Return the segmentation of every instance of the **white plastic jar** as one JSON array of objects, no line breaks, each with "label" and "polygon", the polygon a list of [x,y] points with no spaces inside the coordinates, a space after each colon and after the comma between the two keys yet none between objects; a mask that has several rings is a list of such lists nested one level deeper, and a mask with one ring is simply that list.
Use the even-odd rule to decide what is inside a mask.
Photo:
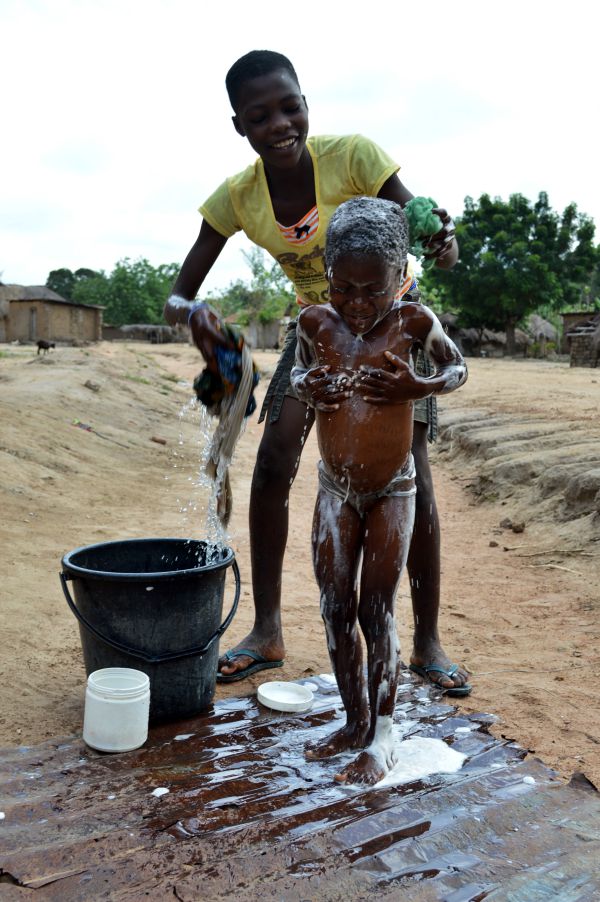
[{"label": "white plastic jar", "polygon": [[150,682],[148,676],[141,671],[125,668],[105,668],[91,673],[88,678],[86,690],[83,734],[83,738],[87,745],[96,750],[107,752],[126,752],[140,747],[147,740],[150,702]]}]

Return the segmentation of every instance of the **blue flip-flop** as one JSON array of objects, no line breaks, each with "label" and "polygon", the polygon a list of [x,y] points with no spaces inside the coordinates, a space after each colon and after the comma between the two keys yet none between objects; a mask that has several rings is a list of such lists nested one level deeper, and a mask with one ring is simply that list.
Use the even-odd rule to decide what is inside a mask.
[{"label": "blue flip-flop", "polygon": [[460,667],[456,664],[453,664],[447,669],[437,665],[425,665],[421,667],[410,663],[409,669],[431,683],[443,693],[455,697],[464,697],[469,695],[472,690],[472,686],[468,683],[458,687],[451,687],[447,688],[443,686],[436,680],[432,679],[430,674],[435,673],[445,676],[452,679]]},{"label": "blue flip-flop", "polygon": [[234,650],[228,650],[224,655],[228,662],[232,662],[236,658],[242,656],[247,656],[253,659],[255,663],[251,664],[246,667],[231,674],[221,674],[218,670],[217,675],[217,682],[224,683],[229,683],[238,681],[244,679],[257,672],[268,669],[278,668],[283,666],[283,660],[267,660],[265,657],[254,651],[249,649],[238,649]]}]

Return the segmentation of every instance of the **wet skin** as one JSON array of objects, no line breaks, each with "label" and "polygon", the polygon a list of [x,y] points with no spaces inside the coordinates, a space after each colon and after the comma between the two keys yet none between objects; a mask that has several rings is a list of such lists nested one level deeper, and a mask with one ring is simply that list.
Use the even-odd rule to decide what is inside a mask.
[{"label": "wet skin", "polygon": [[[438,642],[436,621],[439,602],[439,530],[426,453],[426,433],[424,427],[415,440],[412,433],[412,409],[406,402],[445,389],[445,374],[425,379],[414,374],[410,362],[410,353],[415,341],[424,344],[430,338],[431,314],[422,305],[406,303],[392,310],[399,274],[386,270],[379,272],[373,262],[350,260],[339,264],[331,288],[331,306],[307,308],[300,318],[308,327],[314,320],[320,322],[320,365],[308,376],[308,387],[319,418],[328,413],[319,435],[320,452],[338,478],[349,474],[358,491],[380,490],[394,477],[413,444],[421,478],[417,485],[430,489],[418,498],[416,521],[420,546],[411,545],[409,564],[413,597],[422,586],[436,600],[422,612],[415,604],[415,643],[411,662],[451,664]],[[253,575],[261,574],[260,584],[254,583],[258,622],[244,642],[259,644],[264,656],[283,657],[279,602],[282,559],[287,535],[287,505],[281,516],[281,494],[271,491],[275,474],[285,499],[296,468],[304,438],[312,425],[312,415],[299,411],[297,402],[286,398],[279,423],[267,425],[254,474],[250,526],[263,531],[264,547],[269,549],[268,559],[253,545]],[[346,413],[339,414],[340,402],[350,400],[352,427],[360,438],[357,455],[350,461],[343,459],[348,447],[335,448],[336,437],[347,434]],[[428,350],[438,366],[451,368],[457,363],[442,332]],[[363,482],[365,465],[378,459],[377,483],[372,489]],[[441,685],[458,686],[467,681],[466,671],[460,669],[453,679],[440,679]],[[264,467],[265,482],[261,484],[262,457],[269,435],[271,449],[277,448]],[[259,586],[267,585],[269,573],[278,599],[274,604],[272,587],[262,600]],[[221,665],[221,673],[231,673],[244,664],[243,656],[229,666]],[[287,440],[293,428],[298,438],[290,459]],[[396,405],[393,420],[381,414],[387,404]],[[356,728],[349,731],[349,742],[356,742]],[[271,524],[268,544],[264,532],[266,522]],[[274,436],[284,438],[278,447],[273,441]],[[324,310],[330,311],[326,319],[320,320]]]},{"label": "wet skin", "polygon": [[[249,647],[272,661],[285,656],[280,614],[282,566],[288,531],[288,498],[304,442],[314,422],[314,412],[292,398],[286,396],[278,423],[266,423],[253,476],[250,504],[250,535],[255,614],[254,628],[235,648]],[[307,104],[295,79],[284,69],[245,82],[233,123],[238,133],[246,138],[263,158],[275,219],[289,226],[302,218],[316,203],[313,167],[305,143],[308,126]],[[447,666],[451,663],[440,644],[437,628],[439,604],[439,526],[427,453],[427,425],[414,424],[413,453],[417,467],[417,510],[413,541],[408,559],[415,626],[412,663]],[[187,323],[190,305],[228,240],[203,220],[198,237],[186,257],[163,312],[168,323]],[[444,209],[438,210],[444,228],[427,242],[426,254],[435,258],[437,267],[449,270],[459,258],[452,220]],[[413,196],[394,173],[383,185],[378,195],[404,206]],[[228,662],[221,658],[218,664],[223,675],[230,675],[254,662],[245,655]],[[439,678],[444,687],[461,686],[467,681],[467,672],[461,667],[451,680]],[[194,341],[202,351],[203,343],[193,323],[200,314],[194,314],[191,325]]]},{"label": "wet skin", "polygon": [[[307,307],[299,317],[297,363],[291,379],[300,397],[316,409],[318,439],[324,467],[336,481],[363,495],[382,491],[407,462],[411,450],[413,421],[411,400],[454,388],[467,376],[462,359],[429,310],[415,303],[393,302],[402,272],[379,259],[351,257],[338,258],[330,278],[330,305]],[[372,502],[361,516],[352,505],[319,487],[312,532],[313,561],[321,598],[321,612],[326,628],[329,654],[347,717],[346,726],[322,742],[307,745],[307,757],[324,758],[362,746],[367,746],[336,780],[372,784],[383,778],[387,768],[375,751],[376,725],[385,719],[391,729],[400,665],[394,610],[398,582],[408,556],[415,511],[415,496],[385,497]],[[435,377],[418,377],[411,367],[411,353],[415,345],[425,347],[437,366]],[[358,625],[363,633],[368,654],[366,687],[362,667],[362,654]],[[362,558],[360,589],[354,584]],[[393,747],[388,748],[389,764],[393,762]]]},{"label": "wet skin", "polygon": [[[414,514],[414,496],[382,498],[374,502],[362,518],[350,505],[320,488],[315,509],[312,537],[314,566],[321,597],[321,612],[326,628],[329,655],[347,717],[347,724],[321,742],[307,744],[306,755],[310,758],[327,758],[343,752],[367,746],[373,741],[377,717],[392,717],[398,683],[400,660],[394,614],[395,598],[402,569],[406,562]],[[353,765],[353,782],[371,782],[361,765]],[[367,678],[365,682],[359,627],[364,637],[367,650]],[[363,559],[359,588],[355,584],[361,555]],[[360,754],[358,761],[373,764],[376,759]],[[384,775],[380,774],[372,782]]]},{"label": "wet skin", "polygon": [[[269,660],[279,660],[285,656],[281,619],[281,586],[282,564],[288,536],[289,510],[287,502],[305,441],[314,423],[314,411],[295,399],[285,397],[278,422],[269,424],[267,415],[264,433],[258,450],[251,491],[250,516],[251,556],[255,611],[255,622],[252,630],[234,648],[252,648]],[[440,599],[440,537],[439,520],[427,450],[427,424],[414,422],[412,452],[415,460],[417,487],[415,522],[407,567],[410,579],[414,624],[413,647],[410,662],[417,665],[434,664],[447,669],[452,661],[442,647],[438,631],[438,618]],[[223,674],[229,675],[253,663],[252,659],[242,655],[230,663],[221,657],[218,667]],[[461,666],[452,679],[433,677],[444,688],[463,686],[468,680],[468,672]]]},{"label": "wet skin", "polygon": [[364,749],[346,769],[345,771],[335,775],[334,780],[339,783],[374,785],[380,781],[389,772],[389,768],[382,765],[376,756],[370,753],[368,749]]},{"label": "wet skin", "polygon": [[[381,491],[403,467],[411,450],[413,421],[411,401],[451,390],[467,377],[464,361],[430,310],[417,303],[393,303],[402,272],[379,259],[348,256],[337,260],[330,282],[330,304],[306,308],[299,316],[297,364],[292,374],[292,380],[300,398],[316,409],[319,446],[324,464],[329,474],[339,482],[347,480],[355,491],[366,493]],[[436,365],[436,375],[429,377],[418,376],[412,367],[411,354],[416,347],[424,347]]]},{"label": "wet skin", "polygon": [[220,317],[206,304],[200,309],[196,311],[191,326],[192,338],[207,364],[208,369],[218,374],[216,351],[217,346],[228,348],[230,344],[223,332]]}]

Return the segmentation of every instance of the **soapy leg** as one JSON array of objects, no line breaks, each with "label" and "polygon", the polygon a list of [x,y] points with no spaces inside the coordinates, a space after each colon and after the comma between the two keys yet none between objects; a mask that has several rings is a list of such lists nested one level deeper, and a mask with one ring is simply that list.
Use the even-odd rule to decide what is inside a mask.
[{"label": "soapy leg", "polygon": [[413,527],[415,500],[414,495],[379,499],[365,517],[364,551],[358,616],[368,652],[368,687],[370,714],[370,725],[367,737],[367,746],[346,769],[335,777],[339,782],[362,783],[371,785],[379,781],[395,763],[396,755],[393,739],[393,719],[400,665],[399,646],[395,617],[395,599],[402,570],[405,565]]},{"label": "soapy leg", "polygon": [[346,714],[346,725],[321,741],[307,744],[305,751],[307,758],[326,758],[364,745],[369,727],[369,716],[362,660],[362,649],[357,630],[357,601],[356,580],[362,542],[362,522],[354,508],[320,488],[315,509],[312,537],[313,561],[321,599],[321,614],[325,625],[329,655]]}]

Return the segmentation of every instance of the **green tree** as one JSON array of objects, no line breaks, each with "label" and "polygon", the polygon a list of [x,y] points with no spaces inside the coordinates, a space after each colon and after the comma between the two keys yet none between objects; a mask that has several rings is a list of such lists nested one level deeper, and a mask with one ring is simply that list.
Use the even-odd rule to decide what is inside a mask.
[{"label": "green tree", "polygon": [[163,321],[162,313],[165,299],[168,295],[179,268],[177,264],[163,264],[155,268],[144,258],[133,260],[126,258],[117,263],[109,276],[104,272],[81,268],[72,273],[64,269],[54,271],[49,275],[47,284],[50,288],[59,284],[66,288],[71,283],[70,293],[58,292],[78,303],[105,306],[104,321],[116,325],[139,323],[157,324]]},{"label": "green tree", "polygon": [[66,299],[71,299],[73,288],[75,284],[75,277],[73,272],[67,268],[62,268],[51,271],[48,275],[46,282],[46,287],[57,293]]},{"label": "green tree", "polygon": [[73,299],[73,295],[77,286],[87,280],[96,278],[99,274],[95,271],[87,268],[80,268],[73,272],[67,268],[60,268],[49,273],[45,286],[56,292],[66,299]]},{"label": "green tree", "polygon": [[208,302],[225,318],[231,315],[235,315],[238,320],[244,319],[246,312],[251,306],[253,302],[251,295],[251,290],[248,284],[242,280],[238,279],[230,283],[228,287],[219,291],[213,291],[207,298]]},{"label": "green tree", "polygon": [[255,247],[251,251],[242,253],[251,271],[252,277],[249,284],[240,279],[230,283],[227,289],[212,294],[208,299],[224,317],[234,314],[241,325],[258,320],[264,324],[281,318],[295,304],[295,295],[292,285],[279,265],[275,261],[270,267],[265,264],[264,253],[261,248]]},{"label": "green tree", "polygon": [[176,264],[164,265],[155,268],[144,257],[134,261],[126,258],[117,263],[109,279],[110,284],[105,314],[106,321],[118,325],[134,323],[144,323],[157,324],[162,322],[162,314],[164,303],[178,270]]},{"label": "green tree", "polygon": [[520,194],[510,195],[508,202],[483,194],[477,202],[467,196],[463,215],[457,222],[457,236],[460,247],[460,258],[453,270],[447,272],[437,269],[428,270],[421,279],[426,297],[428,289],[437,289],[444,308],[457,311],[460,325],[467,327],[501,329],[506,332],[508,354],[515,353],[514,329],[539,308],[559,309],[582,295],[591,278],[598,255],[593,243],[594,222],[571,203],[560,216],[550,208],[547,194],[542,191],[534,205]]},{"label": "green tree", "polygon": [[584,292],[579,305],[582,309],[588,309],[592,312],[596,312],[600,311],[600,244],[597,248],[597,262],[588,284]]},{"label": "green tree", "polygon": [[71,299],[77,303],[93,305],[107,306],[109,302],[110,283],[110,279],[103,271],[95,272],[87,278],[83,278],[76,282],[72,291]]}]

